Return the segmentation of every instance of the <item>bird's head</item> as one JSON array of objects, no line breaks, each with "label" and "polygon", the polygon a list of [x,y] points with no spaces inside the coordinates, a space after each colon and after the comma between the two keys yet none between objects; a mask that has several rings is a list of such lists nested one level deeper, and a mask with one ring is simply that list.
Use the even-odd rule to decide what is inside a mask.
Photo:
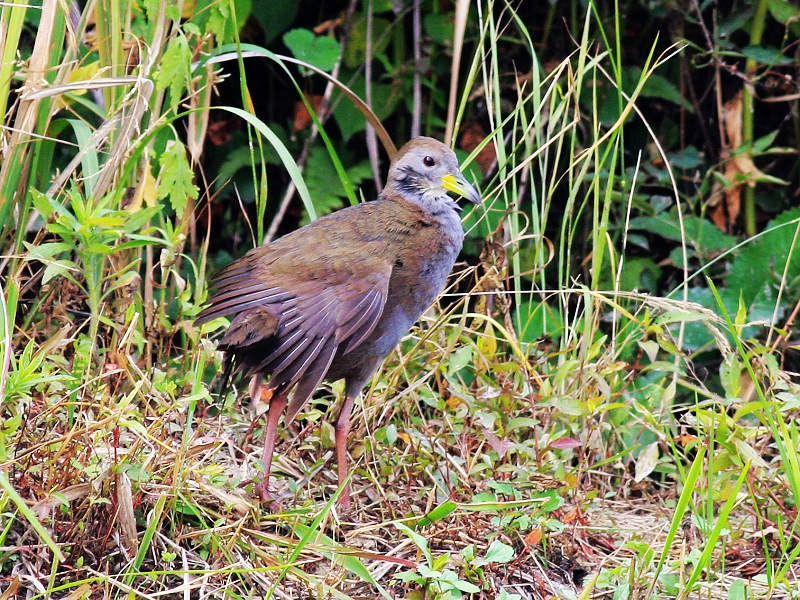
[{"label": "bird's head", "polygon": [[447,193],[452,192],[475,204],[481,204],[481,196],[474,186],[470,184],[460,171],[456,155],[449,147],[431,137],[417,137],[405,144],[398,152],[389,169],[385,195],[396,195],[420,205],[428,212],[436,213],[445,208],[458,210],[458,205]]}]

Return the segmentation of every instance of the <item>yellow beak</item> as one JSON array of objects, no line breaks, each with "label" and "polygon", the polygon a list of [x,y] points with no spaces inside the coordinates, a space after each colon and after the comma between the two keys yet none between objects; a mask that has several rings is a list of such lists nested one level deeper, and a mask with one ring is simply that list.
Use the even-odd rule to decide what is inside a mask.
[{"label": "yellow beak", "polygon": [[481,204],[482,200],[480,194],[473,185],[469,183],[460,172],[456,175],[451,174],[445,175],[442,179],[442,186],[448,191],[458,194],[474,204]]}]

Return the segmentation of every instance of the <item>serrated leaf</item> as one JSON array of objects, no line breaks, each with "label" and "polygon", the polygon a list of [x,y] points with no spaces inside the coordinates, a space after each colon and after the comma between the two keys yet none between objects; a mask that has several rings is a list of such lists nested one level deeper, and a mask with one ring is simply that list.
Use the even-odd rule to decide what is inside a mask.
[{"label": "serrated leaf", "polygon": [[[204,10],[207,15],[207,27],[215,36],[219,45],[233,41],[236,33],[244,24],[252,11],[252,0],[229,0],[225,2],[212,1]],[[230,8],[232,4],[234,10],[236,19],[234,19]]]},{"label": "serrated leaf", "polygon": [[160,170],[159,174],[158,197],[161,200],[168,198],[171,206],[179,218],[181,219],[189,198],[196,199],[199,191],[193,182],[193,174],[188,161],[184,144],[170,139],[167,143],[165,150],[159,158]]},{"label": "serrated leaf", "polygon": [[[755,299],[766,288],[773,290],[783,276],[784,270],[789,281],[800,275],[800,248],[794,248],[788,268],[786,264],[798,224],[791,222],[800,217],[800,208],[794,208],[783,213],[771,221],[760,237],[743,247],[731,263],[727,285],[736,295],[741,294],[744,301],[752,310]],[[764,301],[769,301],[771,297],[764,297]],[[768,296],[772,296],[772,292],[768,291]]]},{"label": "serrated leaf", "polygon": [[156,90],[169,89],[170,106],[175,109],[182,96],[182,91],[189,79],[190,73],[191,53],[187,41],[181,34],[171,39],[159,63],[159,69],[155,77]]},{"label": "serrated leaf", "polygon": [[[347,195],[334,165],[326,148],[322,146],[315,146],[309,151],[304,177],[318,217],[327,214],[341,207],[344,199]],[[354,186],[371,176],[371,171],[367,161],[363,161],[346,170],[347,176]],[[301,221],[302,225],[310,220],[306,214]]]}]

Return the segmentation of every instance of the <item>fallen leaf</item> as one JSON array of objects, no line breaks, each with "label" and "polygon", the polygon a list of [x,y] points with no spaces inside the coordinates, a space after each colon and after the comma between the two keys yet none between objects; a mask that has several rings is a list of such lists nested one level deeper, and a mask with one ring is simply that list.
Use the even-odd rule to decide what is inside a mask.
[{"label": "fallen leaf", "polygon": [[543,537],[543,531],[541,527],[536,527],[527,534],[524,539],[525,545],[531,547],[538,546],[541,541]]},{"label": "fallen leaf", "polygon": [[[293,131],[298,132],[307,128],[312,122],[311,116],[304,102],[299,100],[294,103]],[[315,113],[318,113],[324,96],[318,95],[312,95],[309,99]]]}]

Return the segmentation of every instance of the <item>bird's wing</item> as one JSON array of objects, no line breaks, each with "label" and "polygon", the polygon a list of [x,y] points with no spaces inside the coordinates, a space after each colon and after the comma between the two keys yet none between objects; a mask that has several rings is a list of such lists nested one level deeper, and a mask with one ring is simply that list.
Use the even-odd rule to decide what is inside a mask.
[{"label": "bird's wing", "polygon": [[368,244],[344,251],[340,248],[329,248],[312,255],[316,249],[306,244],[302,253],[296,245],[271,244],[252,251],[223,270],[214,280],[215,291],[209,299],[209,306],[200,313],[196,322],[202,323],[220,316],[233,316],[231,324],[219,346],[233,354],[248,372],[270,375],[270,387],[291,387],[297,384],[289,411],[298,410],[323,379],[339,347],[346,353],[356,347],[372,332],[382,313],[386,301],[392,264],[380,247],[370,248]]}]

